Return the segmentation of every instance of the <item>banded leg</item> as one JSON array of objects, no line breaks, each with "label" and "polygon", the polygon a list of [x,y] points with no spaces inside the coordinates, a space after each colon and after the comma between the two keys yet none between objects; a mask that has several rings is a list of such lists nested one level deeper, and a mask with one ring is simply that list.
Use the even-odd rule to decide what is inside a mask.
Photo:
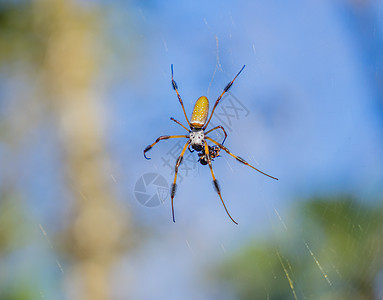
[{"label": "banded leg", "polygon": [[176,181],[178,172],[178,168],[181,163],[183,159],[184,154],[190,142],[191,141],[187,141],[187,142],[184,146],[182,151],[176,162],[175,170],[175,174],[173,183],[171,187],[171,200],[172,212],[173,222],[175,222],[174,206],[173,201],[175,195],[176,189]]},{"label": "banded leg", "polygon": [[226,206],[221,195],[220,188],[218,182],[215,177],[212,167],[211,160],[209,153],[209,148],[206,142],[204,144],[205,152],[211,173],[213,179],[213,183],[216,191],[218,194],[226,212],[229,217],[234,223],[238,225],[238,223],[233,219],[228,211]]},{"label": "banded leg", "polygon": [[176,83],[173,78],[173,64],[171,64],[171,70],[172,82],[172,86],[173,88],[176,92],[178,98],[181,105],[187,122],[190,128],[191,125],[187,117],[186,112],[184,107],[183,102],[180,95],[178,91],[178,87]]},{"label": "banded leg", "polygon": [[226,147],[219,143],[209,137],[204,137],[209,140],[218,146],[223,150],[227,152],[230,155],[236,159],[240,162],[254,169],[264,175],[276,180],[278,180],[278,178],[277,178],[265,173],[262,171],[254,167],[248,163],[242,158],[231,153]]},{"label": "banded leg", "polygon": [[159,142],[159,141],[174,138],[189,138],[189,136],[187,135],[176,135],[172,136],[161,136],[152,144],[148,146],[144,149],[144,157],[147,159],[151,159],[146,156],[146,152],[150,150],[153,146]]},{"label": "banded leg", "polygon": [[222,146],[223,145],[227,137],[227,134],[224,128],[222,128],[224,127],[220,125],[218,126],[217,126],[210,130],[205,133],[205,135],[215,130],[221,128],[224,133],[225,136],[222,142]]},{"label": "banded leg", "polygon": [[206,124],[204,125],[203,130],[205,130],[211,119],[214,113],[216,107],[223,96],[231,87],[234,82],[239,75],[242,71],[244,69],[245,65],[244,65],[238,73],[234,78],[234,79],[227,84],[222,93],[218,98],[215,103],[213,107],[212,111],[208,120]]},{"label": "banded leg", "polygon": [[170,119],[175,122],[181,126],[186,130],[189,132],[191,131],[185,127],[182,123],[172,117]]}]

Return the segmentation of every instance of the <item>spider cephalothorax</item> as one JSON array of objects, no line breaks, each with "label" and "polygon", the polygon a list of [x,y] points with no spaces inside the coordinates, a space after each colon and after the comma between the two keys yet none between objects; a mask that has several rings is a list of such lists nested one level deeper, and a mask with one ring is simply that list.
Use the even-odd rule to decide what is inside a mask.
[{"label": "spider cephalothorax", "polygon": [[204,131],[200,128],[193,128],[191,131],[189,136],[190,140],[190,144],[193,149],[197,151],[201,151],[203,150],[204,136]]},{"label": "spider cephalothorax", "polygon": [[[179,165],[181,164],[185,152],[187,148],[191,151],[190,147],[198,153],[200,163],[204,165],[208,164],[212,175],[214,186],[229,217],[236,225],[237,223],[230,215],[222,198],[220,189],[212,168],[212,163],[213,159],[219,156],[219,152],[223,150],[240,162],[273,179],[279,180],[278,179],[261,171],[248,163],[242,158],[231,153],[223,144],[227,136],[225,129],[220,125],[213,128],[205,132],[208,125],[218,104],[223,96],[231,87],[233,83],[245,66],[240,70],[233,80],[228,83],[221,94],[216,101],[214,105],[209,118],[208,119],[209,107],[208,97],[202,96],[196,101],[190,120],[187,117],[183,102],[179,93],[177,85],[173,78],[173,65],[171,65],[172,82],[172,86],[176,93],[183,110],[185,117],[190,129],[189,129],[178,121],[173,118],[170,119],[178,124],[188,131],[188,135],[160,136],[155,142],[144,149],[144,154],[145,158],[150,159],[146,156],[146,152],[150,150],[159,141],[171,138],[188,138],[176,162],[174,179],[171,188],[171,199],[173,222],[175,222],[173,202],[176,190],[176,183]],[[206,135],[216,129],[221,129],[226,137],[221,144]],[[211,142],[215,145],[208,145],[207,141]]]}]

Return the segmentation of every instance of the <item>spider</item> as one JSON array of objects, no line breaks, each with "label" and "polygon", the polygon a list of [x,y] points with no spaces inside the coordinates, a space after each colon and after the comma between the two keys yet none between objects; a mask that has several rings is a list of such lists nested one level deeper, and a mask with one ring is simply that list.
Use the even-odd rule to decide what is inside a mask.
[{"label": "spider", "polygon": [[[209,107],[209,102],[206,96],[199,97],[196,102],[189,122],[182,99],[178,91],[178,87],[173,77],[173,65],[171,65],[171,70],[172,86],[176,93],[185,117],[190,129],[189,129],[176,119],[170,118],[173,121],[184,128],[189,133],[186,135],[182,135],[160,136],[155,142],[144,149],[144,157],[147,159],[151,159],[146,156],[146,152],[150,150],[153,146],[162,140],[177,138],[184,138],[188,139],[183,148],[176,162],[174,179],[171,188],[171,201],[173,222],[175,222],[174,205],[174,198],[176,190],[176,184],[178,169],[183,159],[186,149],[187,149],[191,152],[197,151],[199,158],[199,162],[203,165],[208,164],[210,169],[213,180],[213,184],[228,216],[236,224],[238,224],[230,215],[221,195],[221,190],[213,172],[212,163],[211,163],[214,158],[219,156],[220,150],[223,150],[240,162],[273,179],[277,180],[279,179],[265,173],[246,162],[244,159],[231,153],[223,144],[226,139],[227,134],[223,126],[219,125],[207,131],[205,131],[210,122],[216,108],[223,96],[232,86],[236,79],[245,67],[245,64],[231,82],[227,84],[219,97],[218,96],[208,119]],[[222,143],[219,143],[206,135],[217,129],[221,129],[225,136]],[[207,141],[213,142],[213,146],[208,145]]]}]

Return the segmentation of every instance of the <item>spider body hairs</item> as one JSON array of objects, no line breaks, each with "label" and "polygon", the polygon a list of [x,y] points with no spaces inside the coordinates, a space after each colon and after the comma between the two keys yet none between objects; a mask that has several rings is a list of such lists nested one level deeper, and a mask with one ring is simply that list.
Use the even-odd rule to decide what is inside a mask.
[{"label": "spider body hairs", "polygon": [[[188,139],[183,148],[176,162],[174,179],[170,189],[173,221],[175,223],[174,204],[174,199],[177,185],[176,184],[178,169],[183,159],[186,149],[187,149],[191,152],[197,151],[201,165],[209,165],[213,181],[214,188],[218,194],[226,212],[230,219],[236,224],[238,224],[231,216],[227,209],[222,197],[220,188],[214,174],[212,166],[212,162],[216,157],[220,156],[221,149],[242,163],[267,176],[278,181],[278,178],[274,177],[263,172],[248,163],[242,158],[231,153],[223,144],[227,136],[225,129],[220,125],[213,128],[207,131],[205,131],[213,115],[216,108],[223,96],[232,86],[236,79],[245,67],[244,65],[234,78],[234,79],[227,84],[221,94],[217,99],[209,116],[209,101],[204,95],[197,99],[190,120],[188,118],[183,103],[182,99],[178,91],[178,87],[173,77],[173,65],[171,65],[172,86],[176,93],[179,101],[183,110],[184,115],[190,129],[189,129],[180,122],[172,118],[170,119],[184,128],[189,133],[185,135],[160,136],[153,144],[147,146],[144,150],[144,157],[147,159],[151,159],[146,156],[146,152],[150,150],[153,146],[162,140],[177,138],[184,138]],[[221,129],[225,136],[221,144],[213,139],[207,136],[207,134],[217,129]],[[215,145],[208,145],[206,141],[209,141]],[[189,150],[191,146],[193,150]]]}]

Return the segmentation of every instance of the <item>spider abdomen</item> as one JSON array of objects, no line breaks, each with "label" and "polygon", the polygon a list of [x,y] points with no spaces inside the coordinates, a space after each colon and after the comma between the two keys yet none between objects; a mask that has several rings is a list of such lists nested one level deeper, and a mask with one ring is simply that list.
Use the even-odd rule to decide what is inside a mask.
[{"label": "spider abdomen", "polygon": [[196,102],[193,110],[191,118],[190,123],[193,128],[202,128],[203,126],[206,122],[208,114],[209,108],[209,103],[207,97],[203,96],[201,96]]}]

